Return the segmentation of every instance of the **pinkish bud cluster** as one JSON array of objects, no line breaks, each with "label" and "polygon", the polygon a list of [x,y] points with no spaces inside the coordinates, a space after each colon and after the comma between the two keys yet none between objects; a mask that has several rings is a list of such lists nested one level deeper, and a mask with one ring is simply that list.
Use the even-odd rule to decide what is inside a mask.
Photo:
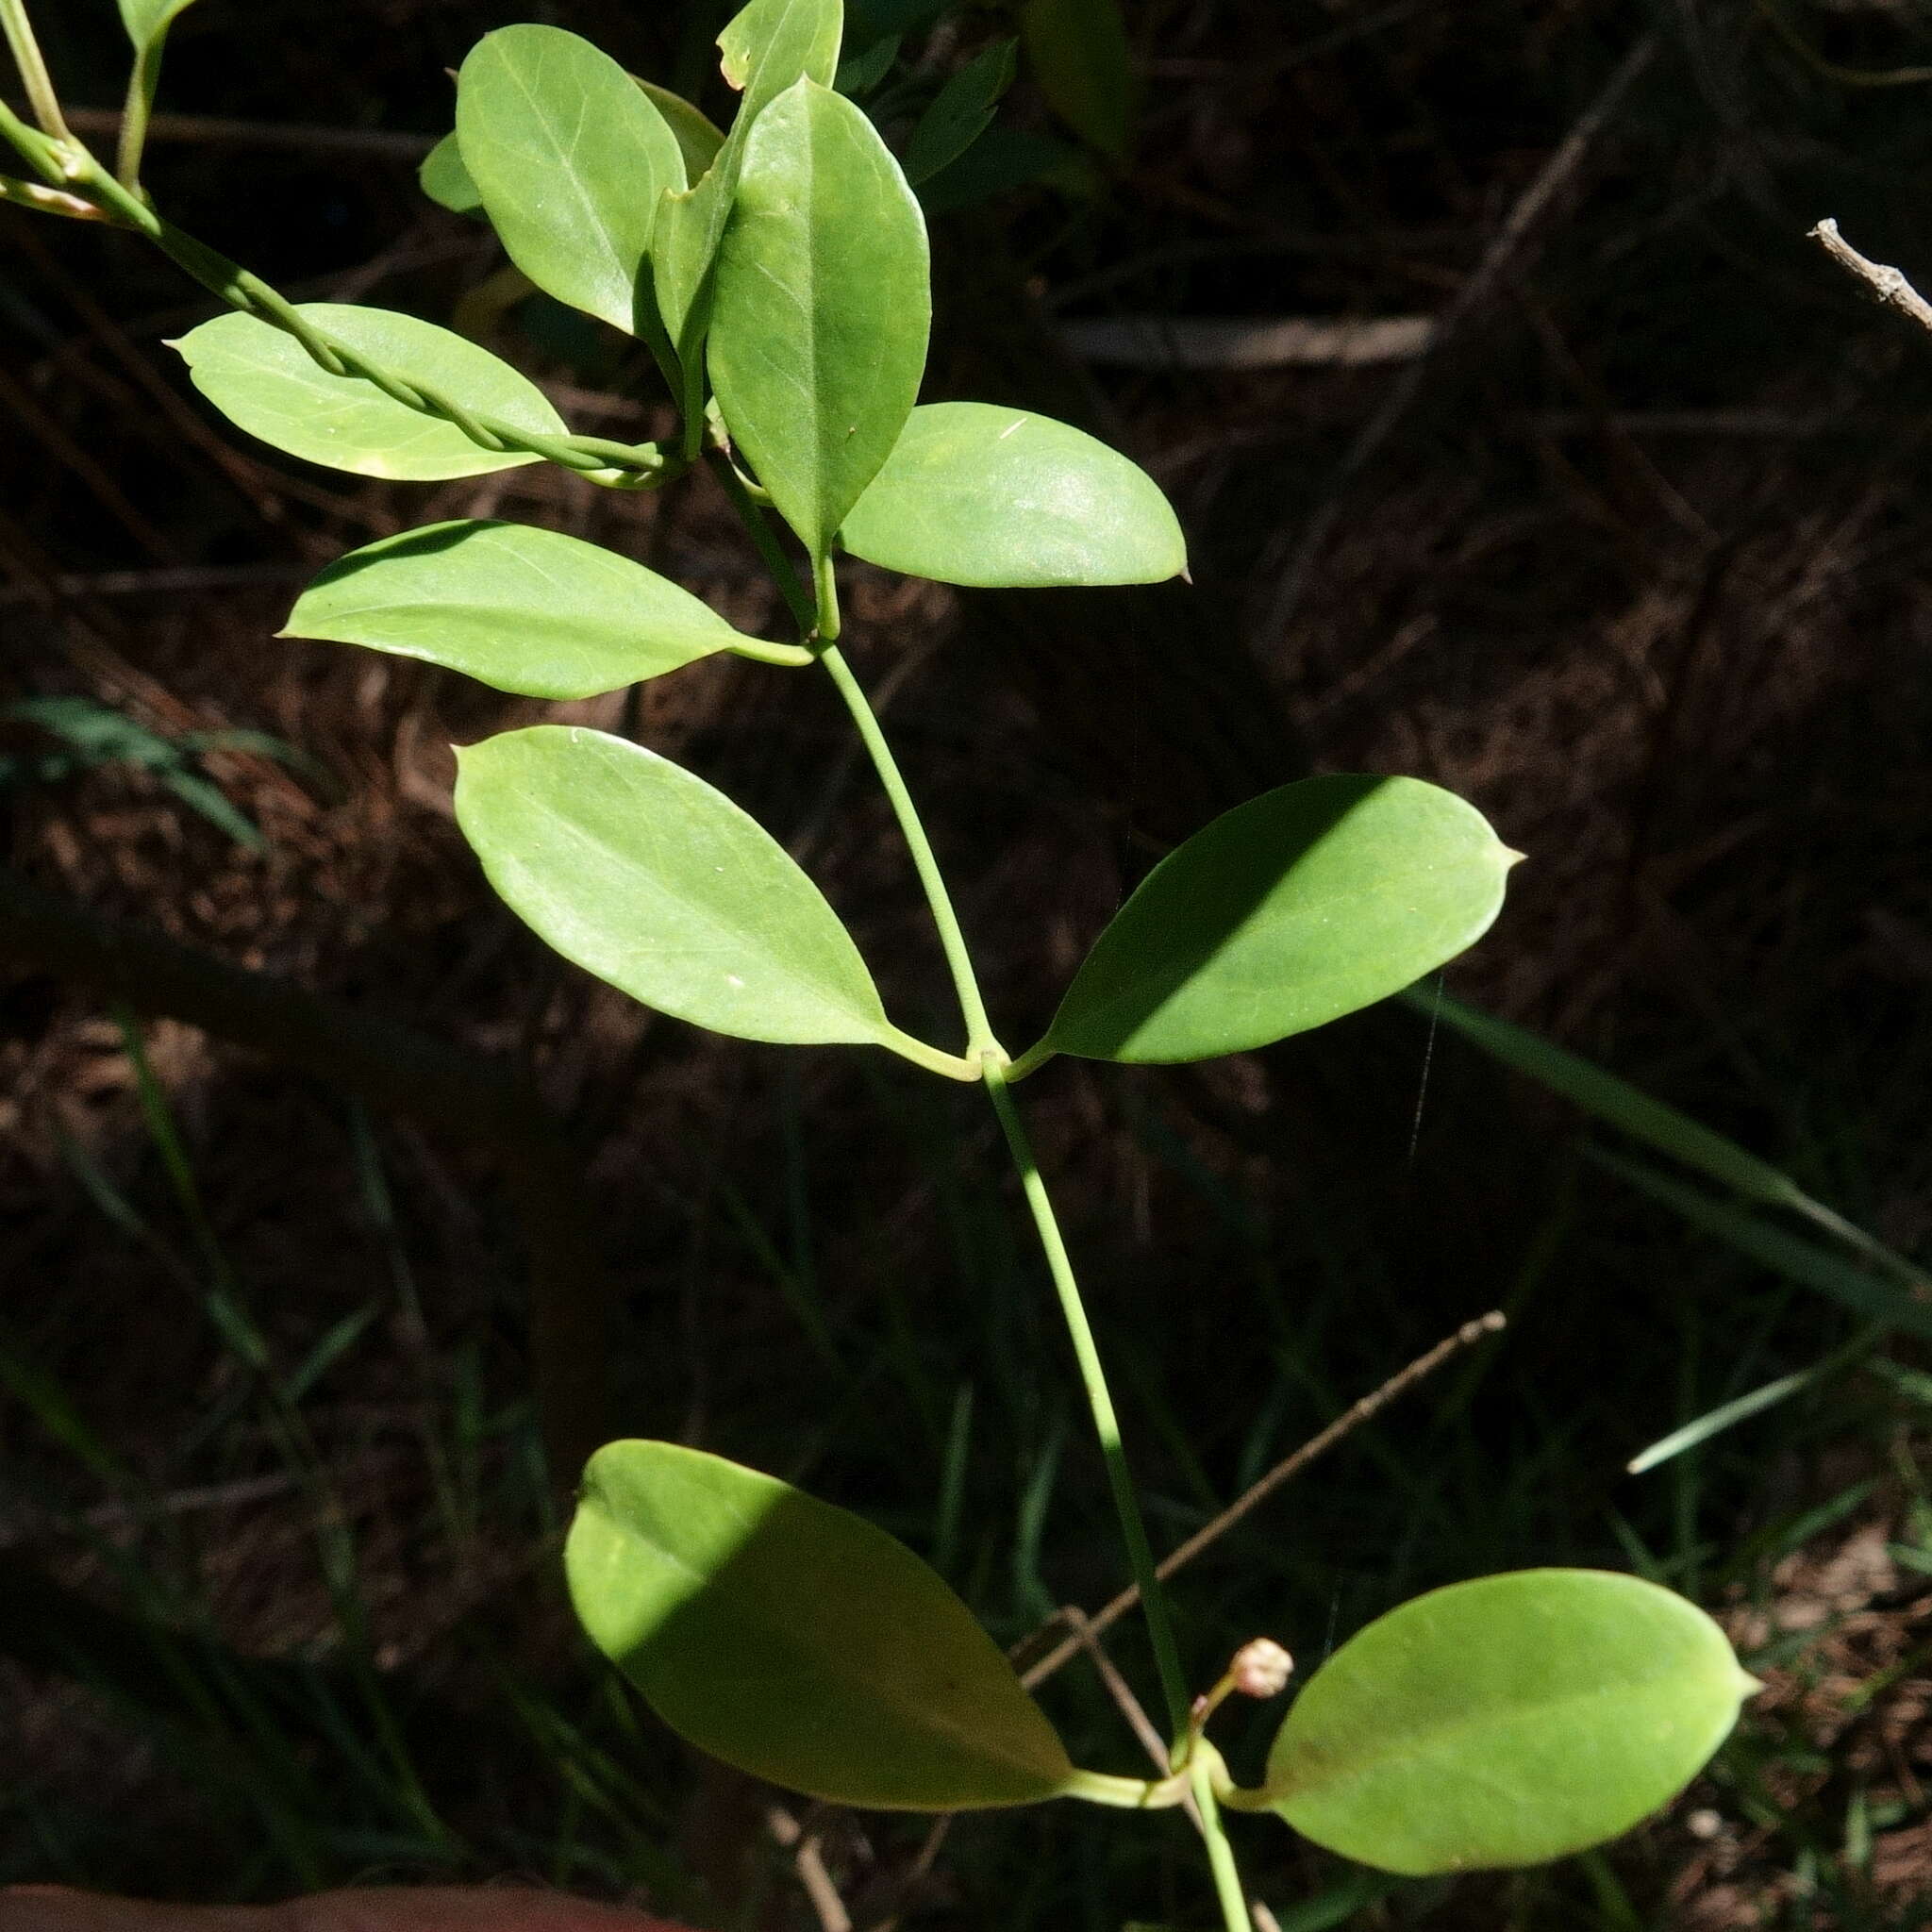
[{"label": "pinkish bud cluster", "polygon": [[1228,1675],[1233,1689],[1241,1694],[1256,1698],[1269,1698],[1277,1695],[1286,1688],[1294,1667],[1289,1651],[1272,1640],[1259,1637],[1243,1645],[1235,1655],[1230,1664]]}]

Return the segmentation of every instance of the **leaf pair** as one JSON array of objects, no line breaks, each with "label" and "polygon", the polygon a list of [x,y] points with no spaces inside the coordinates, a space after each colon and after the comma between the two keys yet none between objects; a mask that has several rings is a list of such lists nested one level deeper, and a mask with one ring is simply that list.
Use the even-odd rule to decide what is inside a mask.
[{"label": "leaf pair", "polygon": [[[873,1807],[945,1810],[1008,1806],[1130,1785],[1077,1770],[1041,1710],[943,1579],[907,1548],[862,1520],[717,1457],[658,1441],[612,1443],[591,1459],[565,1553],[572,1599],[590,1637],[680,1735],[741,1770],[828,1801]],[[1690,1604],[1648,1582],[1601,1572],[1522,1572],[1440,1590],[1392,1611],[1357,1635],[1316,1673],[1280,1728],[1251,1807],[1272,1808],[1313,1840],[1388,1871],[1419,1874],[1537,1863],[1615,1836],[1670,1799],[1722,1742],[1750,1688],[1721,1630]]]},{"label": "leaf pair", "polygon": [[[1450,794],[1415,780],[1329,776],[1285,788],[1223,816],[1158,866],[1108,927],[1074,981],[1036,1058],[1050,1051],[1124,1061],[1177,1060],[1239,1051],[1310,1028],[1391,993],[1467,947],[1496,914],[1510,857],[1477,812]],[[553,946],[647,1005],[736,1037],[797,1043],[872,1042],[931,1065],[937,1057],[891,1024],[854,944],[824,900],[769,834],[705,782],[626,741],[578,728],[539,727],[502,736],[461,753],[458,818],[502,897]],[[335,637],[368,632],[353,572],[307,598],[298,628]],[[615,604],[607,634],[584,646],[598,678],[635,661]],[[559,639],[558,692],[594,681]],[[699,649],[718,647],[703,619],[678,634]],[[410,653],[454,661],[447,636]],[[470,541],[496,545],[502,526],[484,526]],[[407,554],[417,538],[375,547]],[[408,568],[435,568],[432,549]]]}]

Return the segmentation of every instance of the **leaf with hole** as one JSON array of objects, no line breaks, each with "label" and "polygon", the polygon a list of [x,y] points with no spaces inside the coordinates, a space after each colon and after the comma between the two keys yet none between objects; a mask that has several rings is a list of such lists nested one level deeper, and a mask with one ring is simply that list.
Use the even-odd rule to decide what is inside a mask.
[{"label": "leaf with hole", "polygon": [[1016,74],[1018,42],[1008,38],[985,49],[946,82],[908,136],[904,159],[907,179],[915,186],[934,175],[965,153],[991,123],[997,103],[1010,86]]},{"label": "leaf with hole", "polygon": [[[355,474],[398,480],[436,480],[478,475],[541,460],[532,454],[484,450],[452,425],[396,401],[364,377],[326,373],[287,332],[248,314],[219,315],[171,344],[185,358],[196,388],[239,428],[293,456]],[[435,389],[465,408],[533,434],[561,437],[568,430],[548,401],[525,376],[491,353],[446,329],[403,313],[348,305],[301,304],[298,312],[316,328],[408,382]]]},{"label": "leaf with hole", "polygon": [[465,58],[458,78],[457,127],[463,161],[510,259],[544,291],[628,333],[650,335],[658,325],[647,265],[660,196],[685,187],[683,153],[664,116],[623,68],[589,42],[558,27],[521,24],[488,34]]},{"label": "leaf with hole", "polygon": [[840,0],[754,0],[718,36],[726,80],[744,96],[724,145],[709,172],[688,192],[666,197],[654,270],[657,300],[679,357],[689,370],[710,320],[712,271],[733,202],[745,145],[756,122],[772,101],[805,77],[828,87],[838,72],[844,13]]},{"label": "leaf with hole", "polygon": [[1193,836],[1154,868],[1098,940],[1062,1000],[1043,1044],[1064,1054],[1133,1062],[1183,1061],[1246,1050],[1315,1027],[1398,991],[1474,943],[1501,909],[1506,874],[1515,858],[1474,808],[1443,790],[1408,777],[1335,776],[1304,779],[1237,807]]},{"label": "leaf with hole", "polygon": [[592,1457],[566,1549],[566,1572],[576,1613],[591,1637],[675,1731],[712,1756],[771,1782],[832,1802],[868,1807],[947,1810],[1020,1805],[1056,1797],[1078,1779],[1059,1740],[1002,1654],[939,1574],[899,1542],[860,1518],[808,1497],[780,1481],[696,1450],[656,1441],[620,1441]]},{"label": "leaf with hole", "polygon": [[725,424],[778,509],[816,559],[824,557],[841,522],[890,456],[912,409],[924,364],[930,316],[927,244],[923,216],[893,158],[861,108],[808,79],[789,90],[759,117],[747,142],[734,207],[719,254],[709,351],[712,380]]},{"label": "leaf with hole", "polygon": [[156,41],[166,33],[175,19],[193,0],[119,0],[119,9],[128,37],[138,53],[145,54]]},{"label": "leaf with hole", "polygon": [[874,1043],[903,1052],[905,1040],[887,1019],[869,972],[842,924],[812,882],[757,822],[699,777],[625,740],[575,726],[538,726],[501,735],[458,752],[458,821],[501,898],[558,952],[648,1006],[720,1033],[775,1043]]},{"label": "leaf with hole", "polygon": [[1742,1672],[1720,1626],[1689,1601],[1641,1578],[1587,1570],[1530,1570],[1447,1587],[1403,1605],[1360,1631],[1319,1669],[1290,1710],[1270,1753],[1264,1785],[1274,1809],[1306,1838],[1361,1863],[1409,1876],[1542,1863],[1616,1837],[1668,1803],[1706,1763],[1732,1728],[1743,1699],[1759,1687]]},{"label": "leaf with hole", "polygon": [[1039,414],[977,403],[947,403],[915,408],[888,460],[844,520],[840,540],[848,552],[887,569],[958,585],[1009,588],[1146,583],[1165,580],[1186,571],[1186,541],[1171,506],[1154,481],[1131,460],[1078,429]]},{"label": "leaf with hole", "polygon": [[464,165],[458,138],[454,131],[438,141],[418,170],[418,182],[426,197],[454,213],[480,217],[485,216],[481,195]]},{"label": "leaf with hole", "polygon": [[627,686],[747,641],[708,606],[674,583],[620,555],[559,532],[503,522],[452,522],[419,527],[350,553],[325,570],[297,601],[282,635],[353,643],[444,666],[504,691],[556,700],[581,699]]},{"label": "leaf with hole", "polygon": [[1139,91],[1120,0],[1025,0],[1021,18],[1023,42],[1032,74],[1047,102],[1065,124],[1101,153],[1123,161],[1133,144]]}]

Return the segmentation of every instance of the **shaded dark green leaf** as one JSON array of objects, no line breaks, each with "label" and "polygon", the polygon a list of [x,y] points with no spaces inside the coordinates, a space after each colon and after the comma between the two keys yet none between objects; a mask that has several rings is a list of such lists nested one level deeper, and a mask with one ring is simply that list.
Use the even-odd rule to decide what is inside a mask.
[{"label": "shaded dark green leaf", "polygon": [[916,125],[907,143],[904,158],[907,178],[915,186],[935,175],[965,153],[991,123],[996,105],[1011,84],[1017,70],[1018,42],[1008,38],[988,47],[948,80]]},{"label": "shaded dark green leaf", "polygon": [[1501,909],[1506,874],[1515,858],[1473,807],[1437,787],[1408,778],[1337,775],[1285,786],[1225,813],[1161,860],[1103,933],[1068,991],[1044,1041],[1054,1051],[1143,1063],[1186,1060],[1245,1050],[1312,1028],[1394,993],[1474,944]]},{"label": "shaded dark green leaf", "polygon": [[757,1776],[829,1801],[870,1807],[946,1810],[1034,1803],[1061,1793],[1077,1778],[1056,1734],[1000,1651],[941,1578],[909,1550],[862,1519],[723,1458],[661,1441],[611,1443],[591,1460],[565,1556],[572,1598],[591,1639],[637,1686],[664,1721],[705,1751]]}]

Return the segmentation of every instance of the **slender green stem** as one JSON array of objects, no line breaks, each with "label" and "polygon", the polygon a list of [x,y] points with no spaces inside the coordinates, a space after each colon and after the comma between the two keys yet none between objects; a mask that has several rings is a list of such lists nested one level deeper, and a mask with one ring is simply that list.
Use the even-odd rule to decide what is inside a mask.
[{"label": "slender green stem", "polygon": [[1134,1578],[1140,1590],[1173,1736],[1178,1740],[1188,1729],[1189,1699],[1164,1590],[1158,1574],[1097,1347],[1066,1247],[1024,1122],[1008,1091],[1004,1069],[989,1058],[982,1075],[1006,1137],[1062,1310],[1102,1450],[1115,1507]]},{"label": "slender green stem", "polygon": [[0,24],[23,82],[32,112],[43,133],[64,142],[73,139],[64,120],[59,101],[28,18],[24,0],[0,0]]},{"label": "slender green stem", "polygon": [[894,756],[860,684],[835,645],[826,644],[820,658],[846,705],[891,803],[930,907],[967,1026],[966,1058],[1004,1064],[1006,1057],[993,1034],[965,940],[943,876]]},{"label": "slender green stem", "polygon": [[1072,1782],[1065,1787],[1065,1795],[1112,1808],[1145,1810],[1174,1808],[1183,1802],[1191,1774],[1182,1771],[1158,1782],[1076,1769]]},{"label": "slender green stem", "polygon": [[760,507],[755,502],[726,452],[714,446],[704,451],[709,465],[726,492],[784,599],[802,638],[808,639],[816,634],[817,614],[813,603]]},{"label": "slender green stem", "polygon": [[841,618],[833,557],[829,551],[816,561],[814,577],[817,604],[819,635],[829,641],[837,639],[841,630]]},{"label": "slender green stem", "polygon": [[158,92],[166,36],[164,29],[138,54],[131,72],[125,98],[118,145],[116,172],[119,181],[131,192],[138,192],[140,170],[152,110]]},{"label": "slender green stem", "polygon": [[682,461],[654,444],[628,445],[593,438],[538,433],[468,408],[418,379],[380,364],[317,327],[308,316],[262,280],[165,220],[138,193],[120,181],[79,144],[75,142],[63,178],[95,202],[110,221],[142,234],[197,282],[234,307],[283,330],[295,340],[315,363],[332,375],[358,375],[404,407],[449,424],[482,449],[528,453],[608,488],[656,488],[681,473]]},{"label": "slender green stem", "polygon": [[1190,1782],[1201,1823],[1201,1829],[1226,1932],[1253,1932],[1253,1923],[1231,1844],[1220,1818],[1214,1780],[1214,1755],[1206,1749],[1197,1749],[1190,1769]]},{"label": "slender green stem", "polygon": [[1057,1055],[1057,1050],[1043,1038],[1014,1059],[1008,1070],[1008,1080],[1013,1083],[1025,1078]]}]

